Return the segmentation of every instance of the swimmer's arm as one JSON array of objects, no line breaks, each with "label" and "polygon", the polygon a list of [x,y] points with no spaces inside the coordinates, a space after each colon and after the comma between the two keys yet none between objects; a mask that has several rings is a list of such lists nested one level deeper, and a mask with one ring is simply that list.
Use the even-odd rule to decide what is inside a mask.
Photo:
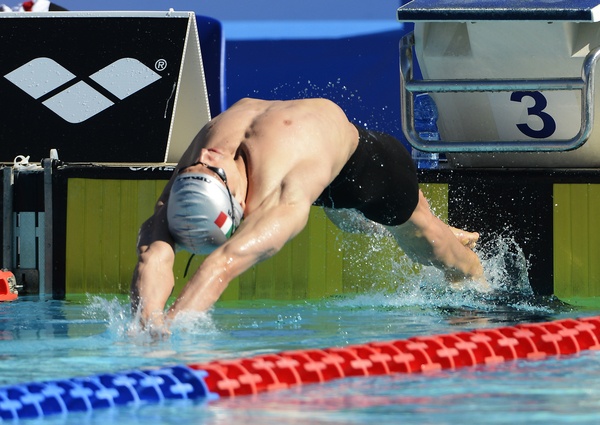
[{"label": "swimmer's arm", "polygon": [[155,313],[162,312],[174,286],[174,277],[172,269],[174,262],[174,242],[168,230],[168,225],[166,215],[169,196],[173,183],[182,167],[192,162],[198,150],[193,141],[183,154],[170,178],[158,199],[155,205],[153,215],[143,223],[140,229],[137,246],[138,260],[134,270],[130,291],[132,311],[136,312],[139,310],[142,321],[146,320]]},{"label": "swimmer's arm", "polygon": [[140,229],[137,247],[138,261],[134,270],[130,291],[132,312],[139,312],[142,323],[146,323],[151,317],[155,323],[161,320],[165,305],[174,287],[174,279],[173,268],[175,257],[174,242],[168,230],[168,225],[166,215],[170,191],[180,169],[194,162],[198,156],[200,147],[196,140],[201,137],[202,130],[188,147],[181,157],[172,175],[155,204],[153,215],[143,223]]},{"label": "swimmer's arm", "polygon": [[233,237],[207,257],[190,280],[183,289],[180,295],[169,311],[169,316],[173,317],[179,312],[188,310],[199,311],[205,311],[211,308],[226,288],[230,281],[254,265],[272,256],[276,253],[305,227],[309,216],[311,202],[307,201],[300,203],[282,204],[266,209],[258,209],[246,218]]},{"label": "swimmer's arm", "polygon": [[146,221],[140,228],[137,250],[138,254],[138,260],[133,273],[130,292],[132,311],[134,313],[139,312],[141,321],[144,325],[151,319],[157,324],[161,324],[164,307],[174,287],[173,265],[175,258],[174,244],[168,230],[166,218],[166,206],[158,207],[155,214]]}]

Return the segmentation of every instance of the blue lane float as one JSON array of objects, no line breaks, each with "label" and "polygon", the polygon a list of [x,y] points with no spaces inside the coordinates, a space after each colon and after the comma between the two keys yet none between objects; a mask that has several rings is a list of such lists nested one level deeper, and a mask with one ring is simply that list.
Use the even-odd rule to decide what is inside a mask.
[{"label": "blue lane float", "polygon": [[69,379],[0,387],[0,421],[34,418],[78,412],[86,412],[101,409],[132,405],[156,404],[168,400],[213,400],[219,397],[208,389],[205,383],[206,372],[195,370],[182,365],[154,370],[142,370]]}]

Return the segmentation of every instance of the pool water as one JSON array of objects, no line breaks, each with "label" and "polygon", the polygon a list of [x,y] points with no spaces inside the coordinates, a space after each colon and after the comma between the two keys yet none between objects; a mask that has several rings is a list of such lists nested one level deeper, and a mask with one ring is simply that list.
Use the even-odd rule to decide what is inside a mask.
[{"label": "pool water", "polygon": [[[551,297],[535,297],[520,274],[510,282],[495,257],[488,257],[486,268],[499,275],[488,276],[496,288],[492,294],[481,294],[474,290],[453,291],[445,287],[438,272],[427,268],[411,282],[389,292],[338,296],[320,300],[286,302],[264,301],[220,303],[210,313],[182,318],[173,324],[173,336],[159,341],[139,330],[130,315],[126,297],[104,296],[71,296],[61,301],[22,297],[16,302],[0,304],[0,386],[171,365],[197,363],[226,358],[238,358],[293,349],[323,348],[397,339],[574,317],[598,315],[599,311],[574,309]],[[448,424],[471,423],[501,424],[508,423],[600,423],[600,353],[590,351],[564,358],[539,361],[517,361],[491,366],[471,367],[456,371],[346,379],[250,396],[209,402],[166,402],[162,404],[101,410],[90,413],[45,418],[44,423],[82,424],[195,423],[251,424],[380,423]]]}]

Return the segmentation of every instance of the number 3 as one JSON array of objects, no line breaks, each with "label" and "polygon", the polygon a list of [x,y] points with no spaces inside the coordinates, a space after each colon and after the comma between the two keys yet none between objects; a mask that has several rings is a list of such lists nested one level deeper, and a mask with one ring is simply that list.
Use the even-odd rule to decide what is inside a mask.
[{"label": "number 3", "polygon": [[538,116],[542,120],[543,124],[542,128],[539,130],[532,129],[528,124],[521,123],[516,125],[521,132],[527,136],[540,139],[550,137],[556,130],[556,122],[549,114],[543,111],[547,105],[547,100],[541,92],[537,91],[533,92],[523,91],[518,91],[511,94],[510,100],[516,102],[522,102],[524,97],[531,97],[534,101],[534,105],[528,108],[527,109],[528,115]]}]

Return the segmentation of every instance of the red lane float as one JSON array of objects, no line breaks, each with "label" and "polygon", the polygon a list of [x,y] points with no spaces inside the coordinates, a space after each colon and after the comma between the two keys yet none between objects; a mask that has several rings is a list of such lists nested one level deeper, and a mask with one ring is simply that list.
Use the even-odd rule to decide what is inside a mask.
[{"label": "red lane float", "polygon": [[206,372],[205,383],[210,391],[225,397],[241,396],[306,384],[319,383],[347,377],[384,375],[398,373],[412,373],[453,369],[481,364],[491,364],[519,359],[539,360],[551,356],[571,355],[584,350],[600,350],[600,316],[580,319],[566,319],[545,323],[529,324],[442,335],[418,337],[388,342],[376,342],[339,348],[298,350],[234,360],[224,360],[188,365],[191,369]]},{"label": "red lane float", "polygon": [[7,270],[0,270],[0,302],[5,301],[12,301],[18,299],[18,293],[16,287],[16,281],[15,277],[13,273]]}]

